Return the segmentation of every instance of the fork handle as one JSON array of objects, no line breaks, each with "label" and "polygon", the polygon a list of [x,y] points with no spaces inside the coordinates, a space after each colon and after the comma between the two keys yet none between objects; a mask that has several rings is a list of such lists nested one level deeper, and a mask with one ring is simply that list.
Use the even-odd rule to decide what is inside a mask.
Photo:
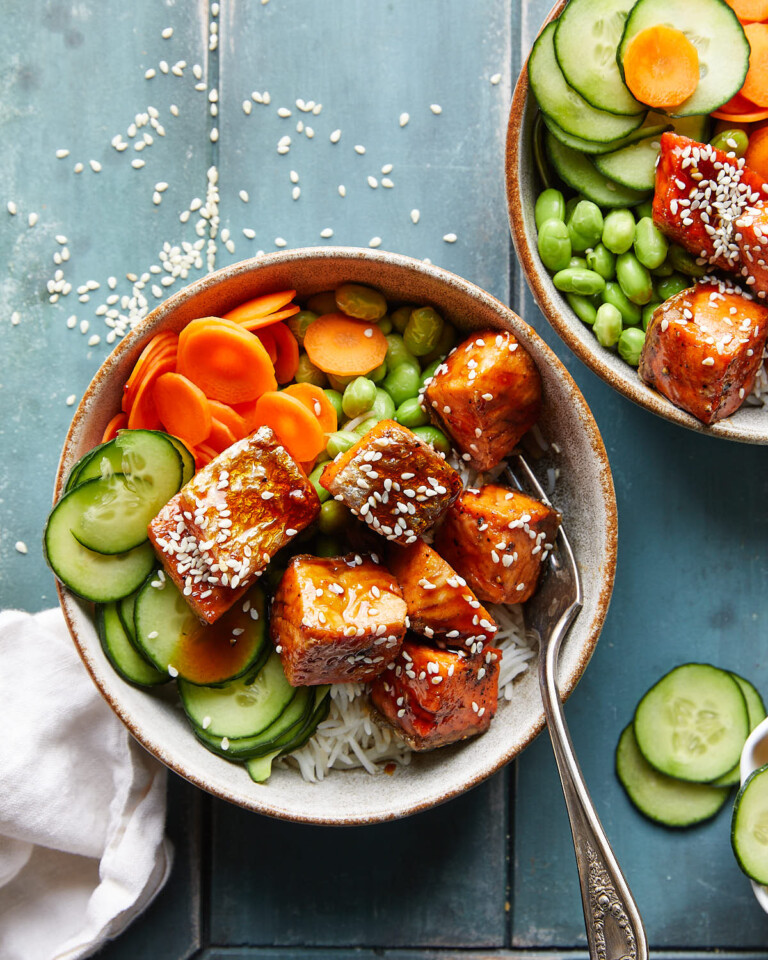
[{"label": "fork handle", "polygon": [[601,825],[581,772],[566,723],[557,685],[556,668],[560,643],[578,609],[567,611],[555,629],[539,660],[539,677],[546,718],[569,816],[579,876],[589,951],[591,960],[647,960],[648,952],[645,930],[638,909]]}]

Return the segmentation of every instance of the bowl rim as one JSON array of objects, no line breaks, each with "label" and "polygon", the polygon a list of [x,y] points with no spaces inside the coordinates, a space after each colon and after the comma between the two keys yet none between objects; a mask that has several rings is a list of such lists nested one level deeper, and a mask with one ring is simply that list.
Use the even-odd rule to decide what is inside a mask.
[{"label": "bowl rim", "polygon": [[[768,430],[761,434],[742,428],[737,419],[739,411],[709,427],[642,382],[633,369],[628,366],[625,376],[620,374],[604,359],[604,349],[597,344],[586,346],[573,331],[570,316],[577,318],[551,285],[551,290],[543,281],[536,246],[527,235],[522,216],[517,214],[523,209],[520,169],[525,157],[522,141],[523,120],[530,93],[526,57],[519,74],[512,97],[507,130],[505,153],[505,174],[509,224],[514,245],[523,273],[537,304],[549,323],[565,343],[588,368],[618,392],[638,405],[668,421],[705,435],[758,445],[768,444]],[[567,0],[557,0],[541,24],[541,29],[558,17],[567,4]]]},{"label": "bowl rim", "polygon": [[[760,765],[754,757],[757,746],[768,737],[768,716],[758,724],[748,737],[743,747],[740,759],[740,784],[742,787],[748,778]],[[756,899],[764,912],[768,913],[768,886],[762,885],[750,879],[750,883]]]},{"label": "bowl rim", "polygon": [[[127,334],[103,362],[89,384],[72,418],[58,464],[54,488],[54,503],[61,495],[69,468],[75,459],[74,452],[77,434],[99,385],[126,352],[134,349],[138,341],[148,337],[152,328],[175,310],[201,293],[242,274],[257,272],[264,266],[289,264],[309,259],[315,261],[353,258],[413,270],[482,302],[501,316],[507,315],[522,325],[540,350],[544,361],[555,367],[580,415],[579,419],[590,450],[596,459],[606,518],[604,541],[605,556],[593,618],[572,672],[559,680],[561,699],[566,700],[582,677],[597,644],[608,610],[615,578],[617,551],[617,510],[614,486],[608,458],[598,426],[580,390],[564,365],[536,331],[510,308],[475,284],[447,270],[404,255],[358,247],[324,246],[292,249],[252,258],[226,266],[190,284],[159,304]],[[288,821],[320,825],[347,826],[386,822],[424,811],[464,793],[483,782],[512,760],[534,740],[545,726],[543,707],[530,729],[529,736],[488,763],[479,764],[471,775],[441,792],[440,796],[400,805],[385,814],[333,816],[304,816],[271,804],[263,791],[257,791],[251,796],[219,788],[167,752],[166,748],[130,717],[117,698],[112,696],[99,679],[95,662],[91,662],[86,644],[79,639],[76,618],[84,603],[56,579],[56,589],[68,629],[79,655],[99,691],[136,740],[167,767],[207,793],[251,811]]]}]

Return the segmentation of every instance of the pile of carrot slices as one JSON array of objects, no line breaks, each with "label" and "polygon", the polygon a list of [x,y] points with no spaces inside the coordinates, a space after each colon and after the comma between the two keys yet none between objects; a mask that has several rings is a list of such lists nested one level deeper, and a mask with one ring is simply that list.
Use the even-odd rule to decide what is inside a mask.
[{"label": "pile of carrot slices", "polygon": [[716,118],[729,121],[733,123],[751,123],[768,119],[768,0],[725,0],[737,15],[743,27],[751,48],[749,67],[742,89],[729,101],[711,115]]},{"label": "pile of carrot slices", "polygon": [[297,291],[286,290],[254,298],[221,317],[206,317],[191,321],[177,334],[165,330],[152,338],[140,355],[124,387],[121,412],[108,423],[103,440],[111,439],[121,429],[162,429],[181,440],[193,454],[199,469],[231,445],[265,424],[272,428],[291,455],[309,470],[337,425],[336,411],[322,390],[309,384],[292,384],[282,391],[277,388],[292,381],[299,365],[299,344],[283,321],[301,309],[291,302]]}]

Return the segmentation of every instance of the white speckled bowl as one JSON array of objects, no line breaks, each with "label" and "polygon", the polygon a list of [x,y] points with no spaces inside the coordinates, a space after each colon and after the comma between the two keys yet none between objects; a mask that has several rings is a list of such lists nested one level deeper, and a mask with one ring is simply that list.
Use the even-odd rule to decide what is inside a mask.
[{"label": "white speckled bowl", "polygon": [[[742,786],[753,771],[768,763],[768,718],[765,718],[752,732],[745,743],[742,751],[740,763],[740,778]],[[756,898],[764,912],[768,913],[768,887],[750,880]]]},{"label": "white speckled bowl", "polygon": [[[600,346],[590,328],[575,315],[565,298],[555,287],[538,254],[534,209],[535,200],[541,188],[531,148],[533,123],[538,109],[529,88],[526,64],[521,72],[513,96],[507,133],[506,156],[506,179],[511,233],[522,268],[535,300],[551,325],[570,348],[593,372],[626,397],[665,419],[697,431],[728,439],[757,444],[768,444],[768,404],[761,407],[743,407],[733,415],[709,427],[676,406],[641,380],[636,370],[624,362],[615,351]],[[558,0],[546,18],[545,24],[560,15],[567,0]]]},{"label": "white speckled bowl", "polygon": [[[564,646],[559,679],[564,696],[570,694],[590,659],[606,613],[613,584],[616,546],[616,515],[612,479],[602,440],[586,403],[564,367],[534,331],[504,305],[474,285],[441,269],[402,256],[353,248],[321,248],[282,252],[230,266],[184,289],[154,310],[102,365],[77,410],[63,449],[56,482],[56,496],[60,496],[67,473],[78,457],[97,443],[107,422],[119,408],[122,387],[140,351],[152,335],[163,329],[179,330],[194,317],[219,314],[263,292],[295,286],[302,297],[352,280],[376,286],[392,300],[430,303],[465,331],[490,327],[512,330],[536,360],[544,382],[543,433],[562,450],[556,461],[561,470],[555,500],[564,515],[583,580],[585,605]],[[144,747],[183,777],[215,795],[252,810],[290,820],[329,824],[358,824],[388,820],[429,808],[481,782],[518,754],[542,729],[544,721],[535,670],[528,670],[517,683],[514,701],[501,707],[488,733],[467,743],[416,756],[410,766],[374,777],[363,771],[335,772],[319,785],[308,784],[293,770],[277,769],[266,785],[253,784],[242,766],[229,763],[206,750],[195,738],[171,690],[150,694],[124,683],[104,656],[87,605],[60,588],[60,599],[71,633],[86,666],[107,701]]]}]

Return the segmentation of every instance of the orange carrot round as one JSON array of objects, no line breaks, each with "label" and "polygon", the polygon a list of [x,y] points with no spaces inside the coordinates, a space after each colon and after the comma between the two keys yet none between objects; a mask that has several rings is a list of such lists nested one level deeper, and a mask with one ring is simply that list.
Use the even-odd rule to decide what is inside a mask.
[{"label": "orange carrot round", "polygon": [[652,107],[663,109],[675,107],[684,102],[696,89],[699,79],[699,62],[697,50],[682,31],[660,24],[641,31],[633,38],[625,53],[623,61],[624,79],[631,92],[640,102]]},{"label": "orange carrot round", "polygon": [[145,368],[143,375],[135,390],[128,413],[128,429],[162,429],[162,424],[156,406],[154,395],[154,389],[157,379],[164,374],[174,371],[176,366],[176,357],[175,352],[168,355],[163,355],[151,362],[149,366]]},{"label": "orange carrot round", "polygon": [[321,387],[308,383],[296,383],[286,387],[283,392],[295,397],[303,403],[317,418],[324,433],[329,434],[335,432],[338,426],[338,420],[336,410]]},{"label": "orange carrot round", "polygon": [[292,305],[267,316],[244,321],[240,323],[243,328],[252,332],[272,325],[282,320],[289,318],[300,311],[300,307],[296,305]]},{"label": "orange carrot round", "polygon": [[277,346],[271,328],[261,329],[254,333],[266,350],[273,365],[277,359]]},{"label": "orange carrot round", "polygon": [[194,452],[196,468],[198,470],[205,466],[218,456],[218,452],[206,444],[200,444],[195,448]]},{"label": "orange carrot round", "polygon": [[261,319],[275,313],[285,307],[296,295],[296,289],[290,289],[262,295],[241,304],[224,314],[224,318],[240,323]]},{"label": "orange carrot round", "polygon": [[768,181],[768,125],[752,131],[749,136],[749,143],[744,158],[746,165],[765,180]]},{"label": "orange carrot round", "polygon": [[212,417],[228,428],[236,439],[241,439],[247,435],[250,431],[247,418],[237,411],[231,406],[220,401],[209,399],[209,405]]},{"label": "orange carrot round", "polygon": [[278,383],[282,385],[290,382],[294,377],[298,368],[299,358],[299,349],[297,340],[285,324],[279,323],[267,328],[272,334],[276,345],[277,355],[275,363],[275,375]]},{"label": "orange carrot round", "polygon": [[198,385],[208,397],[228,403],[236,403],[256,399],[264,393],[276,388],[274,369],[267,352],[257,337],[245,330],[233,321],[210,317],[191,321],[179,336],[177,371]]},{"label": "orange carrot round", "polygon": [[208,400],[201,388],[180,373],[170,372],[158,377],[154,387],[154,399],[159,416],[167,431],[173,435],[194,446],[206,439],[211,431],[211,415]]},{"label": "orange carrot round", "polygon": [[749,68],[740,93],[758,106],[764,108],[768,107],[768,24],[760,23],[750,23],[743,28],[750,45]]},{"label": "orange carrot round", "polygon": [[326,445],[326,439],[318,420],[310,410],[297,398],[283,392],[270,392],[262,395],[258,400],[256,415],[259,425],[265,425],[271,428],[294,459],[301,462],[315,458]]},{"label": "orange carrot round", "polygon": [[387,341],[378,326],[337,313],[321,316],[308,327],[305,334],[304,347],[312,363],[323,371],[338,376],[360,376],[368,373],[380,365],[386,357]]},{"label": "orange carrot round", "polygon": [[128,418],[125,412],[121,411],[110,420],[105,429],[101,439],[101,444],[113,439],[121,429],[125,429],[128,424]]},{"label": "orange carrot round", "polygon": [[725,0],[734,11],[742,24],[753,22],[768,20],[768,0]]},{"label": "orange carrot round", "polygon": [[247,402],[231,404],[232,409],[245,421],[249,433],[253,431],[257,428],[258,424],[256,417],[256,408],[258,400],[247,401]]},{"label": "orange carrot round", "polygon": [[122,402],[122,408],[126,413],[132,407],[138,387],[152,365],[158,359],[172,354],[175,358],[178,340],[177,335],[169,331],[165,331],[154,336],[149,342],[140,355],[124,387]]},{"label": "orange carrot round", "polygon": [[236,442],[236,438],[228,426],[215,418],[212,418],[210,431],[205,441],[206,445],[216,450],[220,453]]}]

